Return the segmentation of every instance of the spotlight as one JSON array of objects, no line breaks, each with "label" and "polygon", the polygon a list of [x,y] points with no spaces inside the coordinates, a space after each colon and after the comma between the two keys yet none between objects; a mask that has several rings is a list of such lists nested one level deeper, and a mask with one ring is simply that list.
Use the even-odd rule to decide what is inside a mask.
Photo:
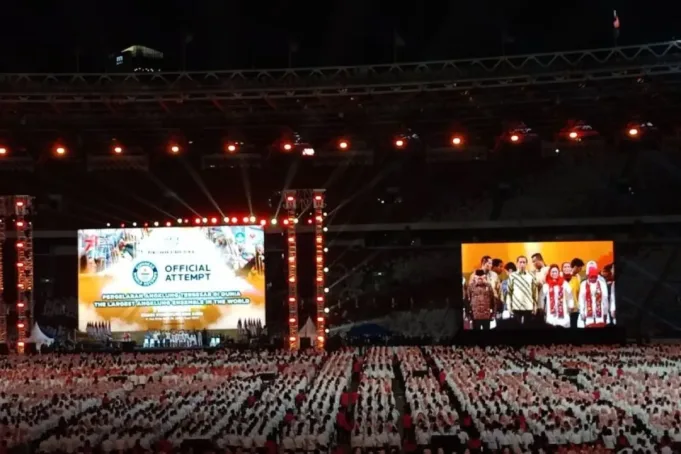
[{"label": "spotlight", "polygon": [[338,148],[341,150],[345,150],[349,148],[349,142],[343,139],[341,139],[338,143]]},{"label": "spotlight", "polygon": [[577,132],[573,131],[569,133],[569,138],[573,140],[577,140],[579,138],[579,134]]},{"label": "spotlight", "polygon": [[511,143],[512,142],[518,142],[520,140],[520,136],[516,134],[514,134],[510,136]]},{"label": "spotlight", "polygon": [[176,144],[174,144],[170,146],[169,149],[172,154],[177,154],[181,151],[179,146]]},{"label": "spotlight", "polygon": [[394,143],[395,147],[399,149],[404,148],[404,147],[406,143],[404,139],[396,139]]},{"label": "spotlight", "polygon": [[7,149],[4,147],[0,147],[0,155],[6,155],[7,153]]},{"label": "spotlight", "polygon": [[629,136],[634,137],[638,136],[639,134],[639,130],[636,128],[630,128],[628,131]]},{"label": "spotlight", "polygon": [[293,145],[290,143],[287,142],[282,145],[282,149],[285,151],[291,151],[293,149]]},{"label": "spotlight", "polygon": [[65,147],[60,145],[57,145],[54,150],[56,155],[58,156],[62,156],[66,155],[67,151]]},{"label": "spotlight", "polygon": [[237,148],[237,145],[233,143],[230,143],[226,145],[226,151],[230,153],[232,153],[236,152]]},{"label": "spotlight", "polygon": [[454,136],[452,139],[452,145],[456,146],[460,146],[463,142],[463,139],[459,136]]}]

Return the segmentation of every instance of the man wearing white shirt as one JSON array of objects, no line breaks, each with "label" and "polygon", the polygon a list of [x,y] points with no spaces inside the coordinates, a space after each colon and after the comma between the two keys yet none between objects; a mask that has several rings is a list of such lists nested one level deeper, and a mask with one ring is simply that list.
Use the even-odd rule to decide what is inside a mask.
[{"label": "man wearing white shirt", "polygon": [[580,285],[579,303],[580,317],[579,326],[584,327],[601,327],[605,326],[608,315],[608,294],[607,285],[604,280],[599,274],[597,268],[590,268],[586,279]]},{"label": "man wearing white shirt", "polygon": [[460,445],[465,446],[469,439],[469,437],[468,433],[464,431],[460,431],[457,436],[458,436],[459,441]]},{"label": "man wearing white shirt", "polygon": [[527,448],[531,447],[534,442],[534,438],[532,433],[529,431],[522,429],[521,437],[523,446]]}]

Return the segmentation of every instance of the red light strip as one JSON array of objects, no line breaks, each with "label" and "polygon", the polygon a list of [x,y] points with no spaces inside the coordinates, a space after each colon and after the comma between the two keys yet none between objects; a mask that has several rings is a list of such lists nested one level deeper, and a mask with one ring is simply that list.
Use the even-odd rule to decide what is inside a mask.
[{"label": "red light strip", "polygon": [[297,258],[296,221],[297,217],[296,208],[296,191],[291,190],[284,193],[284,202],[287,213],[287,218],[285,223],[287,235],[287,253],[288,285],[289,330],[289,350],[297,350],[300,348],[298,314],[298,299]]},{"label": "red light strip", "polygon": [[278,223],[275,219],[269,220],[261,217],[253,216],[242,216],[222,217],[213,216],[209,217],[203,217],[181,218],[172,220],[124,223],[119,224],[113,223],[107,223],[105,226],[110,227],[120,226],[121,228],[152,227],[170,227],[187,226],[218,225],[222,226],[229,225],[243,226],[258,225],[264,227],[270,224],[274,225]]},{"label": "red light strip", "polygon": [[323,349],[326,341],[325,322],[325,283],[324,230],[323,218],[325,203],[325,195],[323,190],[314,190],[313,195],[314,221],[315,255],[315,291],[317,314],[317,319],[316,323],[317,331],[317,341],[315,344],[318,349]]},{"label": "red light strip", "polygon": [[15,223],[16,227],[17,267],[17,301],[16,305],[17,313],[17,351],[23,353],[26,341],[30,334],[31,324],[31,317],[33,313],[32,301],[33,279],[34,272],[33,261],[32,232],[26,219],[30,209],[31,202],[31,198],[27,196],[15,196],[14,200],[16,220]]}]

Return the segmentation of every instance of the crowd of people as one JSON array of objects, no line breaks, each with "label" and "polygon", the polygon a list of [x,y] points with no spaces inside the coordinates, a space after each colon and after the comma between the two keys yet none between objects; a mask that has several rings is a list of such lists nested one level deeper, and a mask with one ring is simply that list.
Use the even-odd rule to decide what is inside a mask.
[{"label": "crowd of people", "polygon": [[513,263],[486,255],[481,258],[480,265],[468,278],[464,277],[462,282],[466,329],[489,329],[511,318],[516,325],[529,325],[538,322],[549,326],[567,328],[594,328],[616,324],[615,267],[613,262],[600,269],[595,261],[585,261],[577,257],[559,264],[549,264],[540,253],[533,253],[530,258],[524,255],[519,255]]},{"label": "crowd of people", "polygon": [[360,453],[433,451],[456,452],[488,450],[506,452],[586,452],[673,453],[681,447],[681,348],[676,346],[629,347],[528,347],[524,349],[433,347],[371,347],[364,349],[346,348],[332,353],[234,350],[107,354],[12,356],[0,358],[0,450],[29,448],[38,453],[110,453],[183,452],[201,442],[209,452],[325,452],[347,449]]}]

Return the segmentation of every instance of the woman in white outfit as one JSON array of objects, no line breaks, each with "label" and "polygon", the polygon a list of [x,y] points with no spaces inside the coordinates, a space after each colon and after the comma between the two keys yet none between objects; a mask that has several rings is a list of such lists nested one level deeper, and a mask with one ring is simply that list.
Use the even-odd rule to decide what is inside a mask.
[{"label": "woman in white outfit", "polygon": [[549,268],[547,275],[546,280],[542,287],[542,294],[544,299],[545,321],[548,325],[570,328],[570,311],[574,306],[574,299],[570,285],[562,278],[558,265],[553,264]]}]

